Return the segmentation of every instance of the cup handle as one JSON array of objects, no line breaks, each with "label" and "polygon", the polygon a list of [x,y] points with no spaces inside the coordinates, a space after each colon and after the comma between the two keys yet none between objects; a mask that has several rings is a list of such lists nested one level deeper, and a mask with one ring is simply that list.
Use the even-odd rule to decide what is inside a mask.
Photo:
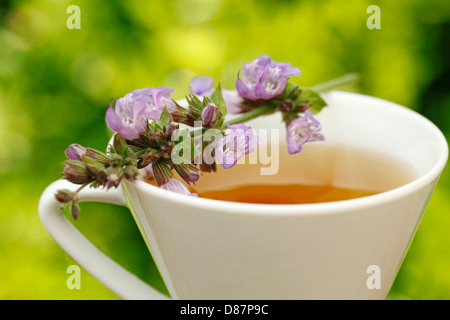
[{"label": "cup handle", "polygon": [[[60,210],[60,203],[56,200],[55,195],[58,189],[76,190],[79,186],[65,180],[58,180],[48,186],[42,194],[39,203],[39,216],[44,226],[57,243],[76,261],[88,272],[121,298],[129,300],[139,300],[143,299],[154,300],[164,300],[169,298],[153,288],[133,274],[128,271],[106,255],[86,238],[67,218],[65,214]],[[80,191],[79,195],[80,201],[91,201],[102,202],[126,206],[126,201],[120,186],[118,189],[111,189],[107,191],[103,189],[96,189],[86,188]]]}]

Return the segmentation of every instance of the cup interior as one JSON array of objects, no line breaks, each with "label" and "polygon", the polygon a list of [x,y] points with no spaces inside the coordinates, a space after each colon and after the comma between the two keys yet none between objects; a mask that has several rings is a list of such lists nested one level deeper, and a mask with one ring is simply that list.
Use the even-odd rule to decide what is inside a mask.
[{"label": "cup interior", "polygon": [[[279,171],[275,177],[261,174],[261,164],[252,166],[242,166],[238,164],[230,170],[239,170],[239,179],[234,181],[220,178],[221,174],[226,175],[219,165],[219,172],[215,174],[204,174],[196,184],[198,190],[231,187],[237,183],[270,183],[275,179],[277,183],[328,183],[338,187],[353,188],[362,188],[366,182],[361,177],[369,173],[373,180],[371,186],[376,193],[391,190],[415,182],[416,189],[438,178],[446,163],[448,155],[448,145],[441,131],[429,120],[410,109],[385,100],[360,94],[338,91],[332,91],[322,95],[328,106],[315,116],[321,124],[325,141],[307,143],[299,154],[286,156],[287,152],[285,144],[286,136],[286,129],[279,113],[257,118],[246,123],[258,132],[258,130],[266,130],[268,134],[259,136],[261,140],[261,145],[279,144],[273,149],[280,153]],[[270,130],[277,130],[279,139],[271,139]],[[326,152],[315,152],[324,146],[328,146]],[[364,156],[354,156],[356,152],[363,152]],[[349,152],[339,152],[343,148],[349,148]],[[243,163],[250,161],[251,153]]]},{"label": "cup interior", "polygon": [[436,166],[442,170],[448,156],[448,145],[441,131],[431,122],[421,115],[407,108],[391,102],[376,98],[353,93],[334,91],[324,95],[325,100],[330,101],[330,107],[317,116],[323,124],[323,130],[330,143],[339,143],[353,146],[362,150],[366,150],[397,159],[401,161],[412,169],[417,177],[421,176],[429,172]]},{"label": "cup interior", "polygon": [[[203,175],[197,184],[197,190],[230,188],[240,184],[287,184],[292,183],[315,184],[325,184],[344,188],[365,189],[376,192],[390,190],[410,182],[437,168],[442,168],[446,159],[447,145],[440,131],[429,120],[409,109],[384,100],[353,93],[334,91],[323,95],[329,105],[315,116],[321,123],[324,141],[306,143],[300,154],[288,155],[286,144],[286,127],[278,113],[253,120],[247,123],[258,133],[263,150],[252,153],[232,168],[225,170],[218,166],[218,173]],[[234,179],[226,179],[230,172]],[[273,165],[273,170],[268,170],[269,165]],[[272,155],[278,152],[278,158]]]}]

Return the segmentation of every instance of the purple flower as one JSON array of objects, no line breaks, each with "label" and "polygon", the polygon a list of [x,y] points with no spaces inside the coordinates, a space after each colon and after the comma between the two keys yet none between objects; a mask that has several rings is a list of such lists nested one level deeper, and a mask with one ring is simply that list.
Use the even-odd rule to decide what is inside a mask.
[{"label": "purple flower", "polygon": [[257,58],[248,64],[244,63],[242,70],[242,81],[240,78],[238,73],[238,78],[236,81],[236,89],[240,95],[251,100],[269,100],[283,93],[287,82],[289,80],[289,76],[299,76],[301,72],[298,68],[292,67],[291,68],[290,63],[276,62],[272,60],[268,55],[264,55]]},{"label": "purple flower", "polygon": [[109,127],[110,128],[118,133],[126,139],[131,140],[138,138],[140,134],[146,129],[148,121],[145,112],[146,109],[144,105],[139,104],[135,105],[122,103],[119,103],[120,98],[116,104],[115,111],[112,107],[112,101],[109,108],[106,113],[106,121]]},{"label": "purple flower", "polygon": [[[190,92],[198,95],[203,96],[210,97],[214,91],[213,87],[214,79],[208,76],[196,76],[191,79],[190,88]],[[242,112],[241,108],[239,106],[243,99],[232,90],[222,89],[222,95],[227,107],[227,114],[234,114]]]},{"label": "purple flower", "polygon": [[259,144],[259,138],[253,133],[253,129],[243,124],[236,124],[234,125],[227,125],[231,131],[223,137],[218,140],[215,149],[215,156],[217,161],[226,169],[233,167],[241,157],[246,155],[255,150],[251,147]]},{"label": "purple flower", "polygon": [[72,160],[81,161],[81,156],[85,154],[86,152],[86,148],[83,147],[78,144],[71,144],[65,151],[65,153],[68,158]]},{"label": "purple flower", "polygon": [[234,92],[236,91],[230,90],[222,89],[222,95],[224,100],[225,100],[227,108],[227,114],[234,114],[241,113],[242,111],[242,107],[241,109],[240,105],[242,102],[242,97]]},{"label": "purple flower", "polygon": [[126,95],[122,98],[118,99],[117,104],[123,108],[145,108],[144,114],[150,119],[158,121],[165,106],[170,113],[176,110],[176,106],[174,102],[170,99],[170,95],[176,90],[161,86],[154,88],[148,88],[138,89],[131,92]]},{"label": "purple flower", "polygon": [[170,95],[176,90],[174,89],[170,89],[162,86],[155,88],[148,88],[137,90],[135,90],[135,95],[134,99],[146,105],[146,111],[145,113],[148,118],[158,121],[165,106],[170,114],[177,109],[174,101],[170,99]]},{"label": "purple flower", "polygon": [[156,88],[146,88],[134,90],[123,97],[118,99],[116,103],[116,109],[113,111],[112,105],[108,110],[106,116],[106,120],[109,127],[113,130],[117,132],[125,138],[130,140],[138,138],[140,133],[144,131],[147,125],[147,118],[158,121],[165,106],[170,113],[176,110],[176,104],[168,97],[176,90],[167,88],[161,86]]},{"label": "purple flower", "polygon": [[199,197],[197,193],[191,193],[188,189],[183,183],[178,180],[174,179],[176,178],[171,178],[168,182],[160,186],[160,188],[167,190],[176,192],[182,194]]},{"label": "purple flower", "polygon": [[320,123],[314,118],[310,110],[308,108],[302,117],[296,118],[289,122],[287,126],[287,137],[288,151],[291,155],[300,152],[303,148],[301,146],[307,142],[316,141],[324,141],[324,136],[320,133],[321,127]]}]

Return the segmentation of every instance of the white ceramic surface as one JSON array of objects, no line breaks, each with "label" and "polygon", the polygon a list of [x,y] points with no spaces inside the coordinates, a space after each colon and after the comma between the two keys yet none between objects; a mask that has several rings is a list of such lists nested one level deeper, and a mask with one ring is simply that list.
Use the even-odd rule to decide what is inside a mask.
[{"label": "white ceramic surface", "polygon": [[[119,189],[109,191],[86,189],[80,195],[81,201],[100,201],[128,205],[155,260],[173,299],[385,299],[388,293],[415,233],[427,204],[447,160],[449,148],[444,137],[437,127],[425,118],[409,109],[381,99],[353,93],[333,91],[323,95],[330,106],[317,115],[328,143],[341,143],[395,157],[412,167],[415,173],[413,181],[393,190],[363,198],[328,203],[297,205],[269,205],[236,203],[185,196],[157,188],[142,181],[124,182]],[[108,258],[86,239],[58,209],[59,205],[53,197],[57,189],[78,187],[62,180],[51,184],[43,193],[39,206],[40,217],[47,230],[63,249],[91,274],[124,299],[162,299],[166,298]],[[254,128],[275,128],[283,126],[276,114],[255,120],[250,123]],[[380,268],[381,289],[369,289],[367,268],[373,264]]]}]

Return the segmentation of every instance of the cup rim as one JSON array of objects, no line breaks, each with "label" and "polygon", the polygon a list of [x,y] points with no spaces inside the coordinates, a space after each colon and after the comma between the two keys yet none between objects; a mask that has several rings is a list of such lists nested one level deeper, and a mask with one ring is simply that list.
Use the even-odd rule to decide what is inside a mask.
[{"label": "cup rim", "polygon": [[304,204],[266,204],[235,202],[196,197],[180,194],[154,186],[140,179],[133,181],[124,181],[125,187],[135,188],[140,192],[150,193],[162,200],[204,209],[214,208],[215,212],[219,211],[225,213],[232,214],[267,215],[265,216],[278,215],[326,215],[343,213],[382,204],[386,204],[400,199],[419,190],[439,178],[447,162],[449,152],[448,144],[444,135],[436,125],[424,116],[413,110],[404,106],[379,98],[363,94],[336,90],[328,92],[333,94],[357,96],[362,98],[374,100],[377,102],[389,105],[394,108],[400,108],[404,112],[408,112],[421,120],[424,126],[428,126],[435,134],[440,144],[441,151],[433,166],[425,173],[411,181],[398,187],[372,195],[352,199],[318,203]]}]

